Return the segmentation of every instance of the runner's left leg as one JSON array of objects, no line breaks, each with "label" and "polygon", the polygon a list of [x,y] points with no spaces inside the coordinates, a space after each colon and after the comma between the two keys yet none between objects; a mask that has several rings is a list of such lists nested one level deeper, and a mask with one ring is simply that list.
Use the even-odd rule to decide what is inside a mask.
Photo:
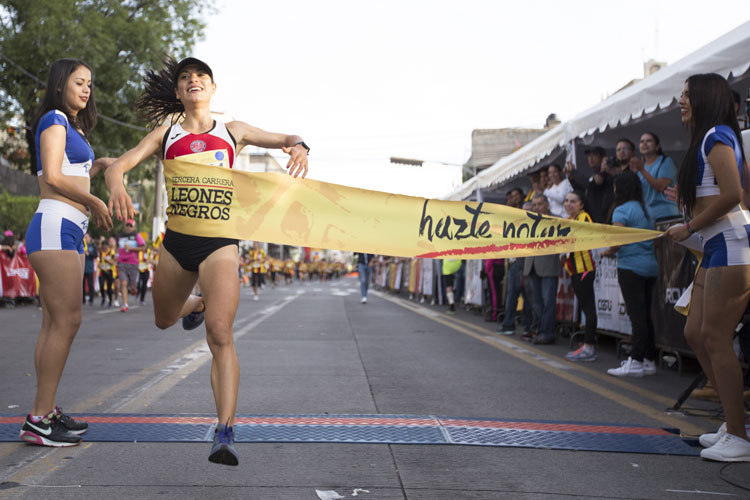
[{"label": "runner's left leg", "polygon": [[211,384],[213,389],[218,418],[221,424],[233,425],[238,395],[239,373],[239,364],[233,338],[233,323],[239,300],[239,282],[236,271],[238,264],[238,250],[236,245],[229,245],[218,249],[208,256],[199,266],[199,280],[205,305],[205,317],[207,342],[213,356],[211,371]]}]

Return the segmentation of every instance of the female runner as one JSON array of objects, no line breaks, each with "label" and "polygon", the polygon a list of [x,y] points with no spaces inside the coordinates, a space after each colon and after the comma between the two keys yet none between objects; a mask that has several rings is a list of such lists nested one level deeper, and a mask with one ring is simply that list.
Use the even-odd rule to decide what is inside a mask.
[{"label": "female runner", "polygon": [[27,442],[47,446],[60,447],[77,445],[88,426],[85,422],[76,422],[62,412],[55,402],[56,393],[71,346],[81,323],[82,307],[82,283],[84,268],[83,241],[88,225],[90,213],[99,227],[108,231],[112,225],[107,206],[90,192],[90,180],[106,163],[94,159],[94,153],[86,138],[96,124],[97,114],[93,95],[91,70],[83,61],[62,58],[51,65],[45,95],[38,111],[34,126],[40,196],[40,204],[26,232],[26,242],[29,260],[39,280],[43,319],[34,355],[37,383],[35,400],[20,432],[21,439]]},{"label": "female runner", "polygon": [[697,74],[689,77],[679,100],[682,122],[689,127],[691,134],[690,144],[678,174],[678,199],[690,221],[671,227],[664,235],[681,242],[697,232],[703,245],[703,256],[693,284],[689,313],[684,331],[686,339],[697,356],[704,371],[718,393],[727,420],[716,433],[703,434],[699,441],[706,448],[700,452],[702,458],[719,461],[750,461],[750,445],[744,423],[743,391],[741,368],[732,346],[734,331],[746,308],[750,297],[750,246],[747,241],[750,230],[750,216],[742,202],[743,194],[741,175],[745,158],[731,90],[725,79],[718,74]]},{"label": "female runner", "polygon": [[[233,323],[239,300],[238,264],[238,241],[233,239],[198,237],[178,233],[167,228],[152,286],[152,295],[156,325],[163,330],[183,318],[183,328],[193,329],[202,323],[205,310],[206,336],[213,358],[210,377],[219,421],[209,458],[212,462],[230,465],[238,465],[232,426],[238,397],[239,367],[233,339]],[[121,219],[133,217],[132,203],[123,186],[122,174],[158,152],[164,159],[189,158],[197,150],[202,153],[211,151],[224,153],[231,169],[235,157],[247,145],[281,149],[291,157],[286,167],[291,174],[305,176],[308,168],[307,155],[309,149],[299,136],[270,133],[236,120],[226,124],[213,120],[210,111],[211,99],[216,90],[211,68],[205,63],[195,58],[187,58],[177,63],[170,58],[160,72],[149,71],[145,78],[145,89],[136,105],[153,126],[170,118],[183,119],[180,123],[156,126],[137,146],[124,154],[109,168],[106,178],[110,194],[109,211]],[[200,285],[203,297],[190,294],[197,281]]]}]

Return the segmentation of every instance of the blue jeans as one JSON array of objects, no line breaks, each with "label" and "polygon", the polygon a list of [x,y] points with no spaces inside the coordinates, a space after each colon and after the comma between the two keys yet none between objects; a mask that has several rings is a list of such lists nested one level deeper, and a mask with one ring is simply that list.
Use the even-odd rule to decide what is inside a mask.
[{"label": "blue jeans", "polygon": [[539,320],[539,335],[554,337],[556,328],[556,294],[558,281],[558,277],[540,277],[533,272],[527,277],[531,282],[533,297],[534,309]]},{"label": "blue jeans", "polygon": [[502,325],[503,329],[508,330],[514,329],[515,325],[515,318],[518,302],[518,298],[522,291],[521,281],[522,267],[523,261],[517,260],[509,264],[507,278],[507,287],[505,309],[505,317]]},{"label": "blue jeans", "polygon": [[368,265],[364,264],[358,264],[358,271],[360,283],[361,295],[364,298],[366,298],[370,280],[371,273],[371,269]]}]

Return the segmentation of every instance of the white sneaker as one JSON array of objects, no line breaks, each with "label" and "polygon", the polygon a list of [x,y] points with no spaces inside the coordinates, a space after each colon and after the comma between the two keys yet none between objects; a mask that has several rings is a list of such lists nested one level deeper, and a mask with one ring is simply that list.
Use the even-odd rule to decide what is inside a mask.
[{"label": "white sneaker", "polygon": [[656,373],[656,364],[654,360],[650,360],[645,358],[643,360],[643,370],[645,375],[655,375]]},{"label": "white sneaker", "polygon": [[254,295],[253,298],[254,301],[258,301],[259,299],[258,295]]},{"label": "white sneaker", "polygon": [[644,377],[644,370],[643,363],[633,359],[631,356],[626,360],[621,362],[621,366],[619,368],[607,369],[607,374],[618,377],[630,376],[631,377]]},{"label": "white sneaker", "polygon": [[113,305],[113,307],[117,308],[120,307],[119,301],[118,300],[114,300]]},{"label": "white sneaker", "polygon": [[367,302],[367,298],[366,297],[362,297],[361,299],[361,303],[364,304],[368,303]]},{"label": "white sneaker", "polygon": [[716,444],[726,432],[726,422],[724,422],[715,433],[710,433],[702,434],[699,438],[699,442],[704,448],[708,448]]},{"label": "white sneaker", "polygon": [[705,459],[723,462],[750,462],[750,442],[737,436],[725,432],[716,444],[701,451],[700,456]]}]

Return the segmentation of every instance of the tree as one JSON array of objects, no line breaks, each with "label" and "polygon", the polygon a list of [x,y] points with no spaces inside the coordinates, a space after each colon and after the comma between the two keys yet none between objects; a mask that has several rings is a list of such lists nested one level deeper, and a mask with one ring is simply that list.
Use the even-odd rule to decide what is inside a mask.
[{"label": "tree", "polygon": [[[34,138],[30,127],[43,90],[50,64],[59,58],[70,57],[85,60],[93,70],[94,94],[99,115],[99,123],[89,138],[96,156],[117,156],[134,145],[145,132],[131,106],[142,89],[141,79],[147,69],[159,68],[166,55],[179,56],[188,54],[196,41],[203,37],[204,15],[210,8],[206,0],[0,0],[0,119],[6,122],[14,117],[21,117],[26,127],[26,141],[29,147],[28,170],[34,173],[35,157]],[[104,194],[103,182],[99,181],[91,188],[96,194]],[[148,176],[153,167],[139,174]]]}]

